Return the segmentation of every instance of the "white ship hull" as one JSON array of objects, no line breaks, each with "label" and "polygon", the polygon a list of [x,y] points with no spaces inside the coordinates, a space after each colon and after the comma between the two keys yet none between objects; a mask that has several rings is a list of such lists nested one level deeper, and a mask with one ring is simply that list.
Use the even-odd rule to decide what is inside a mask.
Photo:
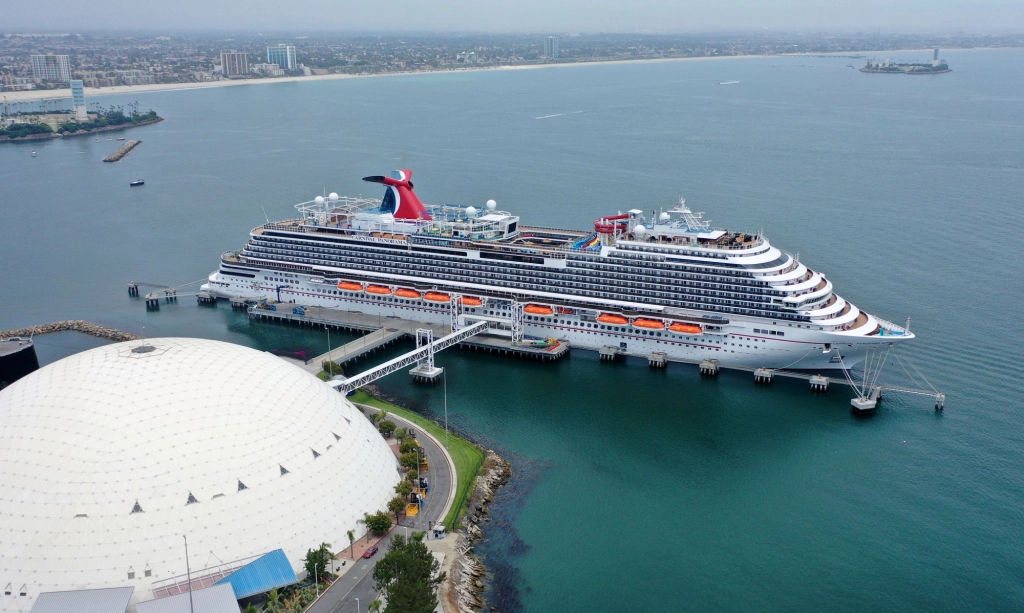
[{"label": "white ship hull", "polygon": [[[578,314],[559,314],[523,322],[525,336],[567,340],[573,347],[597,351],[602,347],[613,346],[630,355],[645,356],[654,352],[664,352],[669,360],[692,363],[714,358],[724,367],[812,370],[833,370],[852,367],[863,361],[867,352],[912,338],[897,336],[866,336],[840,331],[814,330],[804,324],[731,316],[721,331],[690,335],[617,326],[604,326],[592,321],[584,321]],[[431,323],[451,324],[450,305],[428,303],[424,301],[399,301],[387,296],[345,296],[343,292],[334,292],[334,285],[311,282],[307,279],[290,279],[287,288],[278,284],[239,278],[214,272],[202,288],[221,298],[239,297],[330,308]],[[466,319],[483,318],[501,321],[510,321],[509,302],[489,299],[482,307],[464,309]]]}]

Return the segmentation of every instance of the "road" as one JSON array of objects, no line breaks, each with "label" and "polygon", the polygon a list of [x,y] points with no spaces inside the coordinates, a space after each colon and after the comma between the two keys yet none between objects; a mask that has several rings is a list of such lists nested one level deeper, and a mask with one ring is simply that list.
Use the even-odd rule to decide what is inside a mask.
[{"label": "road", "polygon": [[[429,479],[431,490],[418,516],[403,518],[402,522],[377,544],[380,550],[372,559],[356,558],[355,567],[335,582],[319,600],[308,609],[307,613],[366,613],[368,604],[378,597],[373,588],[372,572],[374,564],[386,551],[393,535],[416,531],[426,531],[439,520],[455,487],[455,474],[440,446],[427,436],[420,427],[390,413],[388,417],[399,426],[415,429],[430,468],[424,475]],[[364,408],[374,408],[360,405]]]}]

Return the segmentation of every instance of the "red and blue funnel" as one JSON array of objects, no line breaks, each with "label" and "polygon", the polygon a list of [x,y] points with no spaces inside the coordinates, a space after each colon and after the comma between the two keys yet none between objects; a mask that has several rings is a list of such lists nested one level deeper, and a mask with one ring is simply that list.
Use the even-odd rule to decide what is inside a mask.
[{"label": "red and blue funnel", "polygon": [[387,188],[380,209],[382,213],[390,213],[397,219],[432,220],[431,216],[413,191],[413,185],[411,181],[412,171],[407,169],[392,172],[392,177],[378,176],[363,177],[364,181],[383,184]]}]

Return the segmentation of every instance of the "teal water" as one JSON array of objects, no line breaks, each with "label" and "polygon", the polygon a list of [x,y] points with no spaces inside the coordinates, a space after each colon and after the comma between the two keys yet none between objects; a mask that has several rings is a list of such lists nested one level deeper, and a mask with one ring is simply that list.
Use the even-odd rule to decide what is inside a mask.
[{"label": "teal water", "polygon": [[[945,414],[935,415],[928,399],[892,395],[873,419],[852,418],[845,389],[814,396],[794,381],[757,386],[740,373],[702,380],[691,366],[650,372],[641,362],[607,365],[584,351],[551,366],[456,351],[444,355],[450,423],[512,457],[518,474],[499,497],[483,552],[495,574],[492,600],[505,611],[685,610],[1014,611],[1024,609],[1024,433],[1022,415],[1024,260],[1019,253],[1024,224],[1024,50],[946,52],[954,73],[938,76],[866,75],[846,67],[847,59],[775,58],[655,63],[397,77],[170,92],[102,100],[156,108],[168,121],[131,133],[144,141],[126,164],[100,164],[117,141],[82,139],[0,146],[0,329],[77,317],[151,335],[195,335],[285,351],[326,349],[327,337],[316,331],[252,324],[226,307],[201,308],[188,298],[150,313],[124,291],[127,281],[178,284],[202,278],[265,217],[287,217],[293,203],[323,192],[378,195],[358,178],[408,166],[424,201],[472,204],[491,198],[533,223],[585,229],[596,216],[619,210],[668,206],[682,193],[720,227],[764,231],[773,242],[829,276],[843,296],[890,321],[910,317],[918,339],[901,350],[948,398]],[[384,392],[426,413],[443,413],[443,388],[413,386],[403,374],[381,381]],[[144,188],[128,189],[129,169],[147,181]],[[886,375],[915,387],[896,365]]]}]

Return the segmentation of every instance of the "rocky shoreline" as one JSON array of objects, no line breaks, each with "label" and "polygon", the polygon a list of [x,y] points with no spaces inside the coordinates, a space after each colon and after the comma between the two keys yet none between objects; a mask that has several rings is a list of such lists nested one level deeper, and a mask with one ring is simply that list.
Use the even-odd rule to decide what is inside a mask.
[{"label": "rocky shoreline", "polygon": [[441,586],[440,595],[448,613],[474,613],[486,605],[481,595],[486,587],[485,580],[487,571],[480,559],[473,553],[475,545],[485,537],[479,523],[486,521],[489,513],[488,507],[497,489],[506,483],[512,475],[511,464],[499,456],[495,451],[487,449],[484,465],[485,474],[478,478],[474,490],[467,503],[467,509],[463,520],[466,526],[465,532],[459,534],[455,549],[455,557],[449,570],[446,581]]},{"label": "rocky shoreline", "polygon": [[141,338],[140,336],[80,320],[67,320],[48,324],[4,331],[0,331],[0,338],[21,337],[28,337],[50,333],[66,331],[75,331],[115,342],[122,342]]},{"label": "rocky shoreline", "polygon": [[0,142],[18,142],[38,140],[45,140],[78,136],[86,136],[97,133],[111,131],[122,130],[154,124],[164,120],[163,118],[159,117],[151,120],[145,120],[134,123],[128,123],[116,125],[110,125],[88,130],[79,130],[75,132],[65,134],[57,133],[34,134],[16,138],[12,138],[7,136],[0,136]]}]

